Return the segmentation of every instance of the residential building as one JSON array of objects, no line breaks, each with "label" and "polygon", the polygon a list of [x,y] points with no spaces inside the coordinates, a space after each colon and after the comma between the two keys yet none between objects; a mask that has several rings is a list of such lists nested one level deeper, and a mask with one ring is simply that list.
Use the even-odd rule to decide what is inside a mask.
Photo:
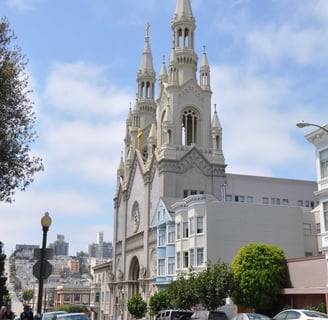
[{"label": "residential building", "polygon": [[[93,267],[93,282],[91,288],[90,306],[92,311],[92,320],[110,320],[110,302],[111,304],[110,294],[113,288],[108,285],[111,280],[107,278],[112,274],[112,261],[107,261]],[[118,313],[115,308],[114,313],[116,316]]]},{"label": "residential building", "polygon": [[80,265],[79,260],[75,259],[69,259],[67,263],[67,265],[69,272],[75,273],[79,273],[80,271]]},{"label": "residential building", "polygon": [[[322,126],[317,125],[313,124],[308,124],[317,127],[315,130],[305,135],[305,138],[315,146],[316,162],[316,166],[318,190],[315,194],[319,201],[319,205],[316,211],[319,211],[320,219],[320,225],[322,244],[321,250],[326,257],[326,272],[325,276],[327,279],[328,265],[328,198],[328,125]],[[326,301],[328,301],[328,292],[327,288],[325,292],[326,296]],[[320,228],[317,224],[317,230]],[[328,281],[325,285],[328,286]]]}]

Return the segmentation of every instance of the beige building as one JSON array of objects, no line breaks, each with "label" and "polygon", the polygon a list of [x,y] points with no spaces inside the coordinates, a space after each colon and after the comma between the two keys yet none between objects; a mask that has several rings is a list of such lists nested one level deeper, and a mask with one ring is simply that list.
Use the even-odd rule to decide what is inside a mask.
[{"label": "beige building", "polygon": [[[108,285],[110,282],[109,276],[112,274],[112,261],[108,261],[92,267],[93,282],[91,286],[90,295],[90,306],[92,311],[91,316],[92,320],[106,320],[110,319],[110,305],[111,301],[110,296],[113,288]],[[117,313],[115,309],[114,314]]]},{"label": "beige building", "polygon": [[79,273],[80,271],[80,265],[79,260],[75,259],[69,259],[67,263],[68,270],[71,272],[75,273]]},{"label": "beige building", "polygon": [[[289,257],[317,254],[316,236],[312,236],[315,226],[310,210],[317,204],[313,194],[317,186],[314,182],[228,174],[222,148],[222,130],[216,107],[212,108],[210,69],[205,50],[198,68],[198,56],[195,51],[196,23],[192,11],[190,0],[177,0],[171,24],[173,45],[167,65],[163,62],[158,78],[158,95],[155,101],[155,84],[156,80],[150,44],[149,24],[147,25],[144,48],[137,76],[137,98],[134,106],[128,112],[124,142],[124,151],[117,170],[117,186],[114,198],[114,229],[112,270],[108,278],[110,291],[109,316],[128,318],[126,301],[139,292],[147,302],[151,294],[159,289],[161,280],[170,280],[181,269],[199,259],[201,268],[208,258],[215,262],[219,256],[230,262],[240,245],[250,242],[268,242],[282,245]],[[198,217],[203,217],[202,230],[198,236],[191,237],[191,230],[201,230],[196,221]],[[312,234],[307,240],[303,235],[305,229]],[[169,49],[172,43],[167,39]]]}]

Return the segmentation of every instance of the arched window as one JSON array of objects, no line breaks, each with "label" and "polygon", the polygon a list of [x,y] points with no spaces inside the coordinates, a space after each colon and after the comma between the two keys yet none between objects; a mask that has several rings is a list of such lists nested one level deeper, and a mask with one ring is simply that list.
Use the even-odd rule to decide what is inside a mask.
[{"label": "arched window", "polygon": [[178,48],[181,48],[182,46],[182,39],[183,41],[182,35],[183,37],[182,33],[182,29],[179,29],[178,32],[178,43],[177,44]]},{"label": "arched window", "polygon": [[196,144],[197,130],[197,115],[196,113],[193,109],[189,108],[183,112],[182,119],[182,142],[185,146],[186,145]]},{"label": "arched window", "polygon": [[184,37],[185,35],[184,40],[184,48],[189,48],[189,29],[185,29],[184,33],[185,31]]}]

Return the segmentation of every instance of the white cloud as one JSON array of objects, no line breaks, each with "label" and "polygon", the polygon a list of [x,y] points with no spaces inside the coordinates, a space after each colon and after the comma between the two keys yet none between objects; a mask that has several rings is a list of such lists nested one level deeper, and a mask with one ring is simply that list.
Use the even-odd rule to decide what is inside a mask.
[{"label": "white cloud", "polygon": [[297,129],[295,125],[300,116],[307,107],[289,105],[293,100],[293,80],[279,77],[267,79],[242,68],[223,66],[212,67],[212,90],[217,93],[213,97],[213,102],[218,104],[218,112],[223,130],[223,148],[229,172],[234,172],[272,176],[274,168],[290,165],[304,155],[304,148],[297,144],[292,136]]},{"label": "white cloud", "polygon": [[68,115],[73,114],[79,117],[84,116],[99,116],[108,118],[125,114],[133,95],[127,94],[127,91],[118,88],[111,84],[106,80],[108,77],[105,72],[107,71],[104,67],[96,66],[81,61],[74,63],[55,63],[51,72],[46,82],[45,96],[45,100],[59,112],[64,112]]},{"label": "white cloud", "polygon": [[6,0],[7,5],[12,8],[17,9],[20,11],[29,11],[35,9],[42,0]]}]

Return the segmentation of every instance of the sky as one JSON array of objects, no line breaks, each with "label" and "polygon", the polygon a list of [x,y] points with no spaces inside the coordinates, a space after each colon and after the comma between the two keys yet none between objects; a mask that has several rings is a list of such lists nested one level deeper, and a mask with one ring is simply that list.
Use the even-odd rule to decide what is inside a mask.
[{"label": "sky", "polygon": [[[172,46],[171,20],[176,6],[176,0],[55,0],[0,0],[0,17],[6,17],[17,37],[15,41],[29,60],[26,68],[36,119],[35,128],[39,137],[31,147],[31,154],[42,157],[45,170],[35,175],[35,180],[24,193],[17,190],[14,203],[0,203],[1,237],[6,255],[10,255],[18,244],[42,245],[41,217],[47,211],[53,220],[48,233],[48,243],[55,241],[58,234],[64,235],[71,255],[87,250],[87,245],[96,242],[98,232],[104,232],[104,241],[113,241],[113,201],[116,185],[116,173],[124,144],[125,122],[130,105],[134,103],[137,91],[136,78],[144,45],[146,23],[151,24],[149,33],[155,71],[159,74],[163,58],[167,62]],[[212,106],[216,105],[223,132],[223,150],[227,166],[226,172],[263,176],[307,180],[316,180],[315,149],[303,136],[313,128],[298,129],[295,124],[301,120],[321,125],[327,124],[328,78],[328,0],[190,0],[197,25],[195,49],[200,59],[204,46],[211,69]]]}]

